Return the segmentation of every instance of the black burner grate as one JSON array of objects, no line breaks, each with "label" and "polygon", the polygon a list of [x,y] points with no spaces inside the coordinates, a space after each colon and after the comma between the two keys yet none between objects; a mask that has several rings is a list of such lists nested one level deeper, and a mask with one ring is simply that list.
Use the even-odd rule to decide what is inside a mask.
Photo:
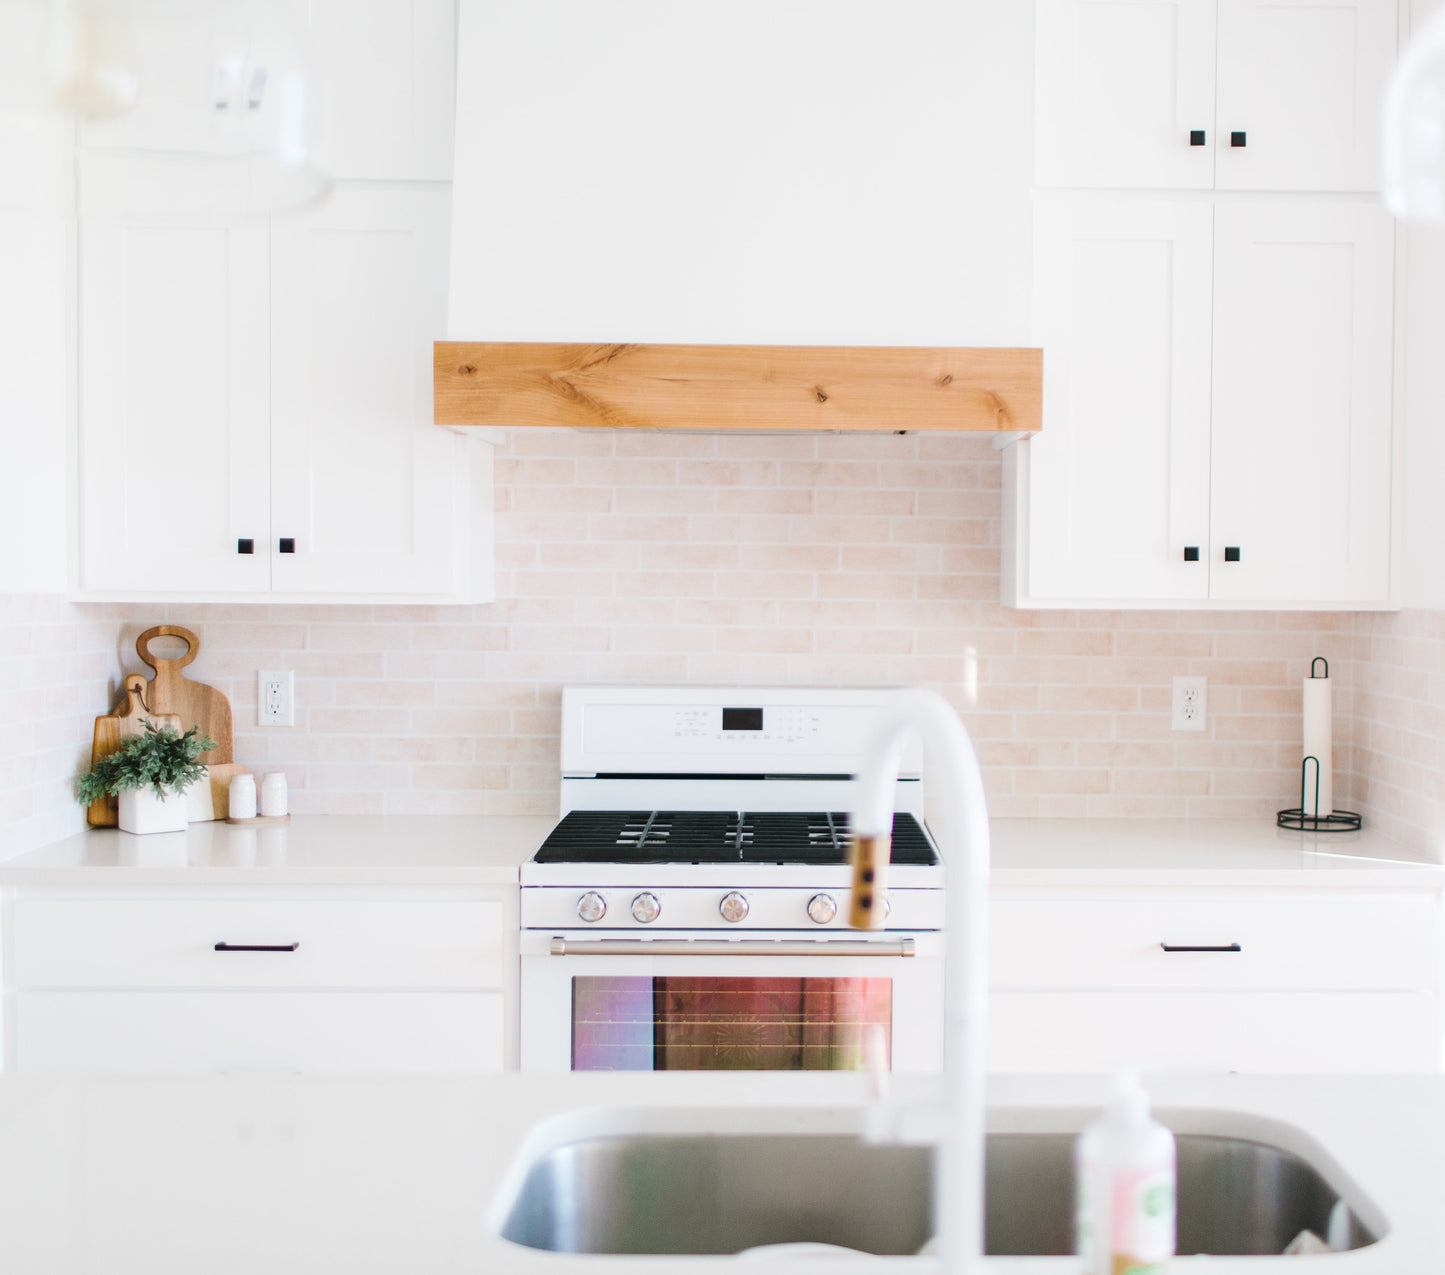
[{"label": "black burner grate", "polygon": [[[536,863],[756,863],[837,865],[848,862],[848,817],[841,813],[573,811],[559,823],[536,854]],[[896,814],[893,827],[891,863],[929,866],[939,861],[926,835],[912,814]]]}]

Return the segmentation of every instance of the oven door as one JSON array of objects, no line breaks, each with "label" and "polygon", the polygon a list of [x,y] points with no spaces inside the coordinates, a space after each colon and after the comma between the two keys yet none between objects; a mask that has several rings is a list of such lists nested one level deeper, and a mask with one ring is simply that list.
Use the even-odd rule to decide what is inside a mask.
[{"label": "oven door", "polygon": [[643,938],[629,932],[603,937],[596,932],[525,931],[521,938],[521,1068],[528,1071],[605,1070],[852,1070],[877,1058],[898,1073],[941,1070],[943,1046],[943,938],[939,932],[849,932],[849,938],[818,940],[786,932],[753,932],[738,940],[701,935],[696,931],[658,932]]}]

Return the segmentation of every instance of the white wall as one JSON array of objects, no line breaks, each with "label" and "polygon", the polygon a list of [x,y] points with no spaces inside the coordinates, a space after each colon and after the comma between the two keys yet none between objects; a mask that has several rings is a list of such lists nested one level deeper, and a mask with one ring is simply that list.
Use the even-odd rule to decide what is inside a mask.
[{"label": "white wall", "polygon": [[994,198],[987,169],[1019,164],[1009,131],[1028,130],[1029,89],[1005,68],[1030,63],[979,38],[994,21],[1013,38],[1030,27],[1032,6],[1013,0],[972,7],[953,0],[735,0],[724,7],[663,0],[531,0],[523,5],[461,0],[451,336],[458,339],[866,344],[1005,344],[1022,334],[1008,307],[1029,294],[1027,274],[998,296],[1001,241],[1019,234],[1018,209]]},{"label": "white wall", "polygon": [[66,443],[71,407],[69,337],[74,291],[72,267],[73,207],[68,118],[48,106],[42,75],[46,9],[39,4],[13,2],[0,7],[0,441],[8,476],[0,507],[0,593],[62,591],[67,583]]}]

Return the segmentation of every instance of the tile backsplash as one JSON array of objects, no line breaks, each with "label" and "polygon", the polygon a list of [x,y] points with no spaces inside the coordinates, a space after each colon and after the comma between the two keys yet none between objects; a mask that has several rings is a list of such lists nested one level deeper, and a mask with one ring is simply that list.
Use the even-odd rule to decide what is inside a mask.
[{"label": "tile backsplash", "polygon": [[[236,707],[238,762],[288,772],[297,811],[552,813],[556,799],[560,687],[567,682],[923,683],[937,687],[959,708],[978,744],[996,815],[1266,816],[1298,796],[1299,684],[1315,654],[1329,657],[1336,688],[1337,787],[1411,843],[1445,849],[1445,623],[1435,614],[1014,611],[998,605],[1001,463],[989,439],[960,436],[730,436],[515,430],[496,458],[497,602],[485,606],[75,605],[44,599],[12,599],[3,615],[9,708],[28,726],[8,733],[0,787],[7,850],[26,849],[79,815],[60,800],[89,743],[91,722],[134,659],[138,631],[163,620],[196,629],[204,647],[190,673],[227,691]],[[298,706],[294,729],[254,727],[255,671],[263,666],[295,668]],[[1184,673],[1208,676],[1208,731],[1197,735],[1169,730],[1170,678]]]}]

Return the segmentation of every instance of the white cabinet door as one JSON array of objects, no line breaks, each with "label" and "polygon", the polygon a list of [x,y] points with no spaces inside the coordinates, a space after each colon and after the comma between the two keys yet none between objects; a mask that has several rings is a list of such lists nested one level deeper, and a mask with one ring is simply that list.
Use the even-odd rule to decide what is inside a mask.
[{"label": "white cabinet door", "polygon": [[[265,224],[149,224],[93,221],[83,224],[81,237],[80,414],[80,584],[85,591],[200,591],[215,593],[263,591],[268,587],[267,373],[268,233]],[[239,552],[243,540],[253,541],[253,554]]]},{"label": "white cabinet door", "polygon": [[1374,204],[1280,202],[1221,205],[1216,211],[1211,526],[1211,594],[1218,599],[1380,604],[1388,600],[1390,544],[1393,231],[1391,218]]},{"label": "white cabinet door", "polygon": [[[1397,51],[1397,0],[1218,0],[1218,44],[1216,186],[1225,189],[1307,190],[1374,190],[1378,184],[1378,138],[1382,90]],[[1232,145],[1234,133],[1243,134],[1243,146]]]},{"label": "white cabinet door", "polygon": [[276,223],[272,233],[272,586],[278,593],[441,594],[453,589],[457,555],[466,551],[458,527],[459,437],[432,424],[432,344],[445,330],[449,199],[445,188],[342,188],[320,211]]},{"label": "white cabinet door", "polygon": [[450,1074],[502,1071],[506,1059],[501,992],[345,992],[26,991],[15,995],[16,1069],[20,1074],[69,1073],[197,1074],[250,1071],[289,1071],[320,1074]]},{"label": "white cabinet door", "polygon": [[[1035,339],[1044,349],[1044,431],[1028,444],[1028,593],[1037,598],[1124,599],[1205,599],[1208,591],[1210,205],[1197,202],[1076,200],[1040,200],[1036,213]],[[1185,550],[1198,548],[1198,560],[1187,562]]]},{"label": "white cabinet door", "polygon": [[363,8],[354,0],[309,0],[318,90],[317,160],[322,169],[337,179],[451,180],[455,106],[455,0],[369,0]]},{"label": "white cabinet door", "polygon": [[[1165,187],[1208,188],[1214,181],[1215,3],[1205,0],[1038,0],[1036,15],[1036,179],[1039,185],[1078,187]],[[1203,144],[1191,145],[1191,133],[1203,132]]]}]

